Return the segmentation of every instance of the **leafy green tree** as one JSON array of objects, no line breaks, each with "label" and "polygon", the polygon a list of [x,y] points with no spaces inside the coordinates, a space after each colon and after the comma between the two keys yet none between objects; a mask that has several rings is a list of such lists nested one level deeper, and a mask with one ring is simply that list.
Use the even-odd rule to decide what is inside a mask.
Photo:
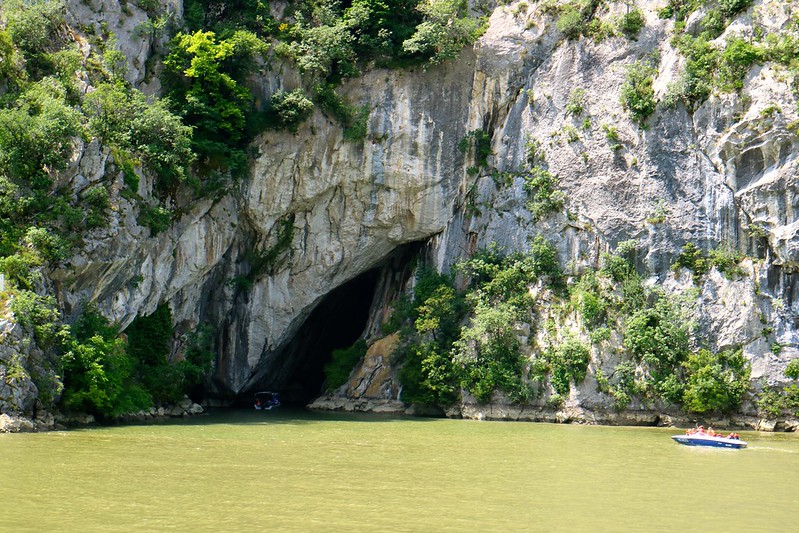
[{"label": "leafy green tree", "polygon": [[627,67],[626,79],[621,89],[621,103],[624,108],[629,111],[634,121],[644,128],[647,119],[655,110],[657,104],[654,97],[654,90],[653,86],[654,78],[657,73],[657,68],[648,61],[636,61]]},{"label": "leafy green tree", "polygon": [[792,359],[788,364],[784,373],[785,376],[791,379],[795,380],[799,379],[799,359]]},{"label": "leafy green tree", "polygon": [[719,6],[722,13],[727,17],[731,17],[748,8],[752,4],[752,0],[719,0]]},{"label": "leafy green tree", "polygon": [[253,67],[255,57],[265,53],[267,45],[250,32],[237,31],[227,39],[220,39],[212,32],[197,31],[191,34],[179,33],[171,41],[169,54],[164,61],[166,77],[165,82],[174,109],[183,117],[184,123],[195,128],[192,143],[193,151],[201,157],[201,161],[207,168],[229,168],[235,173],[243,171],[244,157],[243,147],[247,140],[247,119],[252,107],[252,96],[243,81]]},{"label": "leafy green tree", "polygon": [[356,56],[353,46],[354,38],[348,29],[344,21],[335,17],[331,17],[327,24],[311,25],[301,19],[298,24],[301,39],[292,43],[291,52],[300,70],[314,80],[328,80],[337,82],[344,78],[357,76],[359,72],[356,66]]},{"label": "leafy green tree", "polygon": [[213,343],[214,337],[214,328],[208,324],[200,323],[195,331],[187,335],[187,346],[184,355],[184,359],[177,364],[183,376],[181,388],[188,393],[193,387],[200,385],[212,369],[216,356]]},{"label": "leafy green tree", "polygon": [[621,18],[619,22],[619,30],[627,37],[631,39],[635,39],[640,31],[645,26],[645,19],[643,14],[638,8],[633,8],[625,13]]},{"label": "leafy green tree", "polygon": [[458,381],[456,371],[450,355],[442,349],[440,343],[432,342],[422,342],[409,345],[405,351],[399,377],[403,386],[402,395],[403,400],[410,403],[444,406],[449,405],[456,401],[458,396]]},{"label": "leafy green tree", "polygon": [[539,166],[534,166],[525,177],[523,188],[527,192],[529,201],[527,202],[526,206],[530,213],[534,222],[539,221],[549,214],[562,210],[565,203],[565,195],[562,191],[558,189],[558,178],[547,170]]},{"label": "leafy green tree", "polygon": [[269,2],[264,0],[184,0],[184,18],[192,30],[209,29],[224,37],[238,30],[248,30],[260,36],[267,36],[275,31],[277,24],[270,12]]},{"label": "leafy green tree", "polygon": [[744,357],[741,350],[713,353],[708,350],[703,349],[689,356],[683,364],[687,374],[683,399],[685,410],[698,413],[713,412],[727,412],[733,410],[739,406],[743,395],[748,388],[750,375],[750,366]]},{"label": "leafy green tree", "polygon": [[44,350],[49,350],[61,344],[69,333],[60,325],[60,315],[55,298],[51,296],[41,296],[29,290],[16,290],[15,295],[11,303],[11,310],[18,324],[32,332],[37,346]]},{"label": "leafy green tree", "polygon": [[26,80],[27,74],[24,69],[24,61],[22,56],[14,45],[12,38],[8,31],[4,29],[0,29],[0,92],[3,89],[9,90],[18,88],[20,84]]},{"label": "leafy green tree", "polygon": [[353,37],[353,49],[361,60],[372,58],[380,59],[400,56],[403,54],[402,43],[413,35],[418,24],[422,22],[422,13],[416,9],[419,0],[354,0],[350,8],[345,11],[343,17],[345,25]]},{"label": "leafy green tree", "polygon": [[590,358],[590,352],[587,346],[574,337],[569,337],[554,350],[550,351],[548,358],[552,369],[551,382],[556,392],[562,396],[569,395],[571,382],[578,383],[582,382],[585,378]]},{"label": "leafy green tree", "polygon": [[656,382],[661,381],[668,375],[673,373],[686,358],[689,352],[689,332],[672,304],[665,298],[660,298],[653,308],[642,309],[634,313],[625,323],[625,329],[624,346],[636,360],[647,364]]},{"label": "leafy green tree", "polygon": [[274,116],[274,120],[277,126],[296,133],[298,126],[312,114],[314,107],[313,102],[307,98],[301,89],[296,89],[290,92],[286,92],[281,90],[274,93],[271,97],[270,101],[269,112]]},{"label": "leafy green tree", "polygon": [[463,0],[424,0],[416,7],[424,16],[424,21],[416,27],[415,33],[402,44],[405,52],[413,54],[419,54],[429,57],[430,63],[435,64],[457,57],[463,48],[474,43],[482,34],[485,30],[485,21],[468,16],[467,2]]},{"label": "leafy green tree", "polygon": [[442,285],[435,289],[434,293],[423,302],[416,308],[417,316],[414,324],[417,332],[421,334],[431,333],[434,338],[438,330],[452,331],[456,323],[456,295],[455,290],[451,287],[446,285]]},{"label": "leafy green tree", "polygon": [[85,98],[84,111],[89,117],[90,131],[107,144],[136,154],[146,168],[156,175],[156,188],[162,192],[171,190],[188,178],[188,168],[194,159],[192,148],[192,128],[183,124],[180,118],[169,110],[164,100],[156,100],[150,104],[142,93],[120,82],[101,84]]},{"label": "leafy green tree", "polygon": [[518,320],[517,310],[511,305],[503,302],[493,306],[478,302],[468,326],[463,328],[460,337],[454,344],[454,359],[461,368],[461,382],[463,387],[471,392],[479,402],[487,402],[495,390],[501,390],[513,394],[520,390],[523,363],[518,339],[513,329]]},{"label": "leafy green tree", "polygon": [[42,196],[47,194],[52,183],[51,170],[59,170],[65,167],[73,146],[73,139],[82,132],[80,113],[64,102],[65,91],[54,79],[46,79],[32,85],[20,97],[15,107],[7,109],[0,109],[0,171],[20,185],[28,187]]},{"label": "leafy green tree", "polygon": [[753,64],[763,59],[763,54],[756,46],[740,38],[734,38],[729,41],[720,55],[720,67],[719,78],[722,85],[733,90],[740,90],[743,86],[743,81],[747,73]]},{"label": "leafy green tree", "polygon": [[7,0],[0,8],[7,22],[6,29],[12,40],[25,58],[27,70],[34,73],[39,77],[42,73],[46,73],[53,67],[48,57],[48,53],[57,51],[63,43],[63,39],[58,36],[58,30],[63,26],[66,10],[64,2],[60,0]]},{"label": "leafy green tree", "polygon": [[576,6],[568,3],[561,14],[556,21],[555,27],[569,39],[578,39],[585,28],[586,22],[580,9]]}]

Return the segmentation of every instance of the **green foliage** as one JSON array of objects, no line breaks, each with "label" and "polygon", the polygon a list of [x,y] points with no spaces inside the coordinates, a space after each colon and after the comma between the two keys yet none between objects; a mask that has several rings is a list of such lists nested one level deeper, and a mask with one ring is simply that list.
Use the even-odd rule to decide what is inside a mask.
[{"label": "green foliage", "polygon": [[168,229],[172,223],[173,213],[163,206],[156,206],[152,207],[147,205],[142,205],[140,208],[140,214],[138,218],[138,223],[149,228],[153,236]]},{"label": "green foliage", "polygon": [[[422,267],[417,273],[413,301],[403,314],[405,319],[410,320],[413,325],[412,332],[404,328],[402,338],[405,345],[402,351],[402,366],[399,377],[403,387],[403,399],[408,402],[430,405],[449,405],[457,399],[457,375],[455,366],[449,353],[453,342],[459,335],[458,325],[464,311],[462,296],[455,292],[448,277],[443,276],[430,268]],[[400,313],[404,310],[400,308],[394,313]]]},{"label": "green foliage", "polygon": [[572,4],[567,4],[563,9],[563,11],[556,21],[555,26],[567,39],[578,39],[585,28],[586,23],[579,8]]},{"label": "green foliage", "polygon": [[[404,346],[402,353],[403,366],[400,374],[404,400],[437,405],[447,405],[456,400],[459,387],[469,391],[481,402],[487,402],[495,391],[502,391],[516,402],[530,398],[531,390],[523,380],[525,363],[514,325],[531,310],[529,286],[542,276],[554,281],[560,277],[560,269],[557,263],[557,251],[540,236],[532,244],[530,253],[505,255],[495,245],[456,265],[456,271],[471,281],[465,298],[454,289],[451,280],[430,269],[421,269],[416,280],[413,303],[407,319],[414,327],[401,330]],[[460,327],[465,312],[464,301],[472,306],[470,319],[467,325]]]},{"label": "green foliage", "polygon": [[103,418],[111,417],[148,408],[151,404],[151,399],[148,393],[134,382],[135,360],[125,351],[125,343],[118,335],[117,329],[102,316],[94,305],[87,304],[73,326],[73,336],[69,338],[59,362],[64,382],[62,401],[64,407],[71,411],[87,412]]},{"label": "green foliage", "polygon": [[324,372],[326,377],[326,386],[329,391],[333,391],[346,383],[349,376],[355,366],[365,355],[367,351],[366,340],[360,339],[350,347],[333,351],[331,361],[326,364],[324,368]]},{"label": "green foliage", "polygon": [[482,35],[486,26],[483,20],[468,17],[468,8],[466,0],[422,0],[417,8],[424,16],[424,21],[416,27],[415,33],[403,43],[403,49],[406,53],[415,54],[420,54],[426,57],[431,64],[438,64],[448,60],[456,58],[463,48],[472,44]]},{"label": "green foliage", "polygon": [[340,96],[336,93],[334,84],[321,84],[316,87],[315,92],[315,99],[322,111],[330,114],[337,119],[339,123],[344,129],[344,138],[353,141],[359,141],[365,139],[367,132],[367,122],[370,110],[368,105],[357,107],[348,103]]},{"label": "green foliage", "polygon": [[547,276],[553,281],[557,281],[561,274],[557,251],[552,244],[539,235],[531,242],[530,251],[527,255],[516,254],[505,256],[499,247],[493,245],[475,254],[472,258],[463,261],[456,266],[457,270],[470,278],[475,292],[491,300],[504,300],[511,301],[517,306],[530,306],[526,295],[531,284],[540,277]]},{"label": "green foliage", "polygon": [[651,60],[635,61],[627,67],[626,79],[621,89],[621,104],[631,115],[633,120],[639,124],[639,126],[644,127],[647,119],[655,110],[657,105],[654,96],[653,82],[657,72],[657,67]]},{"label": "green foliage", "polygon": [[359,72],[356,66],[357,57],[353,46],[355,38],[348,30],[344,20],[336,17],[332,12],[323,17],[322,24],[314,25],[307,22],[302,18],[298,19],[297,31],[301,38],[291,44],[291,54],[301,72],[314,81],[325,80],[329,79],[337,82],[343,78],[357,76]]},{"label": "green foliage", "polygon": [[575,88],[570,94],[569,99],[566,106],[566,113],[571,115],[578,116],[582,114],[584,110],[583,102],[585,94],[585,90],[582,88]]},{"label": "green foliage", "polygon": [[627,319],[625,323],[625,334],[623,344],[636,361],[647,364],[656,382],[662,381],[666,376],[673,373],[689,354],[689,331],[674,305],[667,298],[660,298],[654,307],[639,310]]},{"label": "green foliage", "polygon": [[640,31],[645,26],[645,19],[643,14],[639,9],[633,8],[624,14],[619,21],[618,28],[620,32],[630,39],[635,39]]},{"label": "green foliage", "polygon": [[44,350],[51,349],[62,343],[67,333],[60,324],[60,314],[55,299],[50,296],[41,296],[31,291],[25,290],[16,290],[10,308],[17,322],[23,327],[33,332],[33,337],[37,346]]},{"label": "green foliage", "polygon": [[188,392],[194,387],[200,385],[212,369],[216,356],[213,344],[214,328],[208,324],[202,323],[197,326],[196,330],[187,335],[187,342],[183,360],[178,362],[177,366],[182,374],[182,381],[181,386],[184,392]]},{"label": "green foliage", "polygon": [[64,39],[57,35],[59,28],[64,25],[65,7],[64,2],[57,0],[7,0],[1,8],[7,22],[6,28],[9,35],[22,54],[27,64],[28,69],[37,73],[46,72],[51,65],[47,54],[58,50]]},{"label": "green foliage", "polygon": [[721,246],[710,251],[707,260],[711,266],[715,267],[727,277],[731,279],[737,276],[741,276],[745,274],[744,270],[738,266],[745,256],[739,251],[726,246]]},{"label": "green foliage", "polygon": [[577,339],[573,337],[569,337],[554,350],[550,350],[547,357],[551,365],[552,370],[551,383],[558,394],[565,396],[569,394],[571,381],[577,384],[584,380],[590,359],[590,350]]},{"label": "green foliage", "polygon": [[706,0],[669,0],[667,6],[661,9],[658,14],[660,18],[665,19],[674,17],[678,22],[683,21]]},{"label": "green foliage", "polygon": [[429,333],[435,338],[437,331],[442,331],[446,334],[452,334],[457,326],[457,316],[455,303],[457,298],[454,288],[448,285],[439,285],[430,296],[421,301],[421,304],[416,307],[416,313],[417,317],[414,322],[414,326],[417,332],[423,335]]},{"label": "green foliage", "polygon": [[106,216],[105,211],[111,206],[110,201],[110,197],[108,191],[105,187],[100,185],[89,188],[86,192],[83,197],[90,210],[86,218],[87,227],[91,229],[101,227],[106,225]]},{"label": "green foliage", "polygon": [[683,247],[672,265],[672,269],[676,271],[680,268],[686,268],[692,272],[694,277],[694,281],[698,282],[707,271],[709,270],[710,266],[702,251],[691,242],[687,242]]},{"label": "green foliage", "polygon": [[604,134],[606,139],[610,145],[611,149],[615,151],[619,150],[624,147],[621,143],[621,138],[616,127],[608,124],[602,124],[601,128]]},{"label": "green foliage", "polygon": [[27,75],[24,69],[24,60],[22,55],[19,50],[15,47],[11,36],[6,29],[0,28],[0,89],[9,90],[18,90],[20,85],[26,81]]},{"label": "green foliage", "polygon": [[609,385],[608,391],[614,398],[614,408],[620,410],[626,408],[631,401],[633,396],[641,394],[643,391],[641,385],[635,381],[636,367],[634,363],[630,361],[625,361],[616,366],[613,373],[614,385]]},{"label": "green foliage", "polygon": [[456,370],[448,353],[442,351],[440,344],[433,342],[423,342],[418,344],[412,344],[406,350],[404,357],[404,362],[400,372],[400,381],[403,385],[402,399],[409,403],[417,403],[425,405],[437,405],[442,406],[449,405],[456,401],[458,396],[458,391]]},{"label": "green foliage", "polygon": [[600,289],[596,275],[592,270],[580,277],[580,278],[570,289],[570,298],[572,307],[580,313],[586,325],[590,327],[600,324],[605,320],[611,302],[603,296],[601,288]]},{"label": "green foliage", "polygon": [[609,340],[611,336],[611,332],[610,328],[606,327],[597,327],[599,328],[592,329],[589,334],[592,343],[597,344]]},{"label": "green foliage", "polygon": [[751,5],[753,0],[718,0],[719,6],[721,11],[724,16],[728,17],[732,17],[737,14],[746,9]]},{"label": "green foliage", "polygon": [[718,70],[720,55],[718,49],[703,36],[694,39],[690,34],[685,34],[675,39],[674,44],[686,56],[685,69],[675,83],[670,86],[666,99],[667,105],[673,105],[680,101],[687,106],[692,106],[696,103],[704,101],[711,93],[716,83],[714,75]]},{"label": "green foliage", "polygon": [[296,133],[298,126],[312,114],[314,106],[313,102],[307,98],[301,89],[296,89],[290,92],[278,91],[271,95],[269,111],[274,117],[274,122],[277,127],[287,129],[292,132]]},{"label": "green foliage", "polygon": [[164,80],[172,106],[183,118],[184,123],[193,127],[192,149],[200,158],[202,165],[207,169],[230,170],[234,176],[244,171],[244,147],[249,140],[247,133],[248,117],[252,117],[252,95],[243,82],[247,75],[252,71],[254,58],[265,53],[267,46],[252,33],[241,30],[224,39],[220,39],[212,32],[197,31],[191,34],[179,33],[171,41],[169,54],[164,60],[165,76]]},{"label": "green foliage", "polygon": [[482,303],[477,304],[469,325],[462,329],[460,338],[454,343],[455,361],[461,366],[461,382],[463,387],[475,396],[478,401],[482,403],[489,401],[493,392],[498,389],[512,394],[520,389],[523,363],[518,340],[514,333],[513,327],[517,320],[517,310],[505,301],[493,306]]},{"label": "green foliage", "polygon": [[786,367],[784,374],[788,378],[796,380],[799,379],[799,359],[792,359]]},{"label": "green foliage", "polygon": [[525,181],[523,186],[528,195],[528,201],[526,205],[532,216],[534,222],[539,221],[551,213],[559,211],[564,208],[565,200],[565,194],[561,191],[557,189],[557,177],[544,168],[536,166],[529,173],[524,176]]},{"label": "green foliage", "polygon": [[720,56],[720,65],[719,80],[721,87],[733,90],[740,90],[743,86],[743,81],[745,76],[753,64],[761,60],[763,56],[762,52],[752,44],[740,38],[732,38],[727,43],[723,51]]},{"label": "green foliage", "polygon": [[683,395],[683,406],[687,411],[699,413],[732,411],[740,405],[741,399],[748,387],[750,374],[750,366],[744,357],[741,350],[715,353],[703,349],[689,357],[683,364],[687,372],[685,388]]},{"label": "green foliage", "polygon": [[794,417],[799,416],[799,386],[793,384],[782,389],[770,388],[765,388],[758,396],[756,403],[759,412],[768,418],[775,419],[787,411]]},{"label": "green foliage", "polygon": [[779,390],[773,389],[764,389],[758,396],[756,403],[759,413],[767,418],[774,419],[781,415],[786,406],[785,397]]},{"label": "green foliage", "polygon": [[[216,0],[185,0],[183,4],[184,8],[184,19],[192,30],[209,29],[220,35],[228,35],[238,30],[248,30],[260,36],[265,36],[274,32],[277,28],[277,23],[272,17],[270,12],[269,3],[262,0],[230,0],[223,2]],[[151,3],[158,5],[154,0],[146,0]]]},{"label": "green foliage", "polygon": [[745,274],[744,270],[738,266],[745,256],[740,252],[724,245],[712,250],[706,255],[692,243],[688,242],[683,247],[672,265],[672,269],[676,271],[680,268],[686,268],[693,272],[694,282],[698,283],[711,267],[715,267],[727,277],[731,279]]},{"label": "green foliage", "polygon": [[720,36],[725,30],[727,25],[727,21],[719,9],[712,9],[707,12],[700,21],[700,26],[701,30],[700,35],[707,40],[713,40]]},{"label": "green foliage", "polygon": [[623,282],[635,273],[634,265],[628,260],[630,259],[614,254],[602,254],[603,264],[601,272],[617,282]]},{"label": "green foliage", "polygon": [[145,316],[139,316],[126,328],[125,333],[128,338],[128,351],[136,360],[145,365],[156,366],[165,363],[170,354],[173,330],[171,310],[168,305],[162,303],[152,314]]},{"label": "green foliage", "polygon": [[475,164],[480,167],[488,167],[487,159],[491,152],[491,134],[481,129],[476,129],[471,131],[465,136],[461,140],[458,145],[458,149],[463,153],[472,152]]},{"label": "green foliage", "polygon": [[66,94],[62,86],[52,79],[46,79],[39,82],[29,85],[14,107],[0,110],[0,172],[21,185],[25,184],[34,192],[43,196],[52,184],[51,171],[65,168],[72,146],[72,139],[81,132],[80,116],[79,112],[65,103]]},{"label": "green foliage", "polygon": [[177,402],[196,383],[198,371],[190,365],[204,367],[197,361],[187,360],[189,364],[174,364],[169,361],[172,347],[173,328],[171,311],[167,304],[162,304],[150,315],[137,317],[125,330],[128,340],[127,352],[136,362],[136,379],[152,397],[154,403]]}]

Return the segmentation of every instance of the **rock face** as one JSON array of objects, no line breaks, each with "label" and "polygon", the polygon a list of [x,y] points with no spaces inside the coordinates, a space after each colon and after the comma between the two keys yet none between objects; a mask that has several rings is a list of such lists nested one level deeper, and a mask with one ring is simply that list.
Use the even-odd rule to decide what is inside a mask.
[{"label": "rock face", "polygon": [[[268,132],[256,139],[250,177],[226,196],[197,203],[167,231],[155,236],[135,222],[135,207],[116,194],[112,225],[91,235],[84,250],[51,276],[68,313],[82,301],[95,301],[104,313],[123,325],[168,301],[180,332],[206,321],[216,326],[218,355],[211,390],[228,398],[257,387],[278,388],[288,381],[287,348],[315,307],[335,288],[381,265],[396,249],[408,243],[427,242],[427,252],[441,270],[493,241],[511,250],[526,250],[531,236],[542,235],[555,244],[568,274],[597,264],[600,254],[626,239],[637,239],[644,251],[639,261],[653,276],[651,281],[674,291],[692,284],[688,276],[669,272],[670,262],[686,241],[707,249],[726,242],[756,258],[746,264],[747,275],[735,281],[713,274],[702,284],[697,313],[701,333],[715,349],[742,345],[753,366],[752,378],[779,385],[786,363],[796,356],[798,303],[793,271],[799,264],[797,173],[796,99],[773,66],[755,66],[749,71],[742,95],[714,95],[691,112],[682,106],[659,107],[644,130],[633,123],[618,102],[627,64],[659,51],[661,60],[655,91],[662,98],[684,62],[669,44],[674,24],[655,15],[664,1],[638,2],[647,22],[636,41],[621,37],[566,41],[537,4],[521,11],[520,2],[495,8],[484,36],[456,60],[426,70],[372,71],[344,84],[342,92],[352,104],[370,106],[367,139],[348,142],[337,124],[318,111],[295,134]],[[535,223],[525,206],[527,199],[520,177],[501,187],[488,170],[470,171],[473,159],[457,147],[473,129],[490,134],[489,166],[503,173],[520,169],[532,142],[538,144],[567,199],[565,210]],[[116,2],[69,2],[72,17],[86,24],[113,18],[122,50],[131,64],[130,81],[156,89],[158,81],[148,79],[147,62],[154,40],[140,39],[134,29],[147,21],[146,14],[128,3],[133,15],[116,14]],[[389,350],[375,344],[345,392],[349,398],[396,401],[399,390],[385,366]],[[115,180],[117,192],[122,179],[105,149],[91,142],[80,149],[67,177],[76,191],[101,178]],[[292,237],[273,263],[245,289],[229,282],[250,272],[249,256],[273,249],[285,227]],[[275,64],[263,80],[254,80],[264,97],[277,88],[293,89],[298,78],[287,65]],[[774,31],[786,23],[779,2],[756,2],[761,24]],[[587,383],[569,398],[569,408],[602,403]],[[32,389],[0,398],[12,408],[31,410]],[[566,105],[576,89],[584,90],[581,115],[567,114]],[[602,126],[617,128],[620,147],[611,147]],[[751,27],[752,9],[726,33]],[[146,197],[151,187],[143,175],[139,193]],[[610,18],[625,12],[620,3],[611,5]],[[768,348],[776,341],[784,347],[777,357]],[[372,321],[383,308],[375,298]],[[763,336],[763,320],[774,332]],[[763,112],[774,105],[780,112]]]}]

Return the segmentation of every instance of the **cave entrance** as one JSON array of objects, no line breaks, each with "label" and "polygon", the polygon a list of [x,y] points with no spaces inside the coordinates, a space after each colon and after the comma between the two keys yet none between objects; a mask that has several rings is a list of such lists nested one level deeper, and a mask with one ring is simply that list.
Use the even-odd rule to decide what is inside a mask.
[{"label": "cave entrance", "polygon": [[239,402],[249,402],[254,392],[261,390],[280,391],[282,403],[298,406],[304,406],[324,393],[325,379],[324,367],[331,359],[334,350],[350,347],[367,332],[374,333],[380,325],[380,316],[387,305],[397,297],[411,275],[416,258],[422,253],[424,242],[415,242],[401,246],[373,268],[329,292],[316,306],[291,340],[274,360],[277,364],[258,381],[239,397]]},{"label": "cave entrance", "polygon": [[294,364],[288,370],[286,384],[283,390],[283,402],[297,405],[305,405],[320,395],[325,381],[324,367],[330,360],[334,350],[348,347],[355,343],[365,330],[380,274],[380,269],[372,269],[333,290],[325,296],[302,325],[283,356]]}]

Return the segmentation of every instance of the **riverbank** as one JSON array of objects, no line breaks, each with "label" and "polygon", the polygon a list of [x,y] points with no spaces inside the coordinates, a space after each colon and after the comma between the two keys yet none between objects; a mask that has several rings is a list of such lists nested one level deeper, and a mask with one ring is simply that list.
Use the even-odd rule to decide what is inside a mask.
[{"label": "riverbank", "polygon": [[[0,433],[38,432],[62,430],[72,427],[90,426],[98,423],[94,416],[90,414],[72,414],[68,415],[57,412],[39,412],[36,417],[27,417],[18,415],[0,414]],[[206,412],[206,408],[186,398],[176,404],[150,408],[150,410],[125,414],[115,418],[111,423],[130,423],[181,418],[200,415]]]},{"label": "riverbank", "polygon": [[766,432],[796,432],[799,428],[799,418],[768,419],[746,415],[731,415],[723,417],[701,417],[651,410],[604,411],[573,407],[554,408],[524,405],[498,404],[460,404],[445,410],[432,409],[413,405],[409,406],[397,400],[363,399],[350,399],[337,396],[322,396],[308,405],[310,410],[327,411],[399,414],[411,416],[435,416],[476,420],[534,422],[546,422],[550,423],[619,426],[690,427],[700,424],[721,429],[747,429]]},{"label": "riverbank", "polygon": [[[669,413],[653,410],[604,411],[573,407],[555,409],[547,407],[501,404],[460,404],[444,410],[416,405],[410,405],[394,400],[366,399],[351,399],[335,396],[323,396],[308,404],[307,408],[313,411],[385,414],[391,414],[415,417],[430,417],[493,421],[538,422],[561,424],[655,427],[693,427],[699,424],[727,430],[752,430],[764,432],[799,432],[799,418],[769,419],[745,415],[731,415],[724,417],[692,417],[679,413]],[[34,418],[4,414],[0,414],[0,433],[37,432],[61,430],[98,424],[94,416],[88,414],[74,415],[65,415],[59,412],[41,412]],[[177,404],[123,415],[114,419],[111,423],[131,423],[182,418],[204,414],[207,408],[186,398]]]}]

